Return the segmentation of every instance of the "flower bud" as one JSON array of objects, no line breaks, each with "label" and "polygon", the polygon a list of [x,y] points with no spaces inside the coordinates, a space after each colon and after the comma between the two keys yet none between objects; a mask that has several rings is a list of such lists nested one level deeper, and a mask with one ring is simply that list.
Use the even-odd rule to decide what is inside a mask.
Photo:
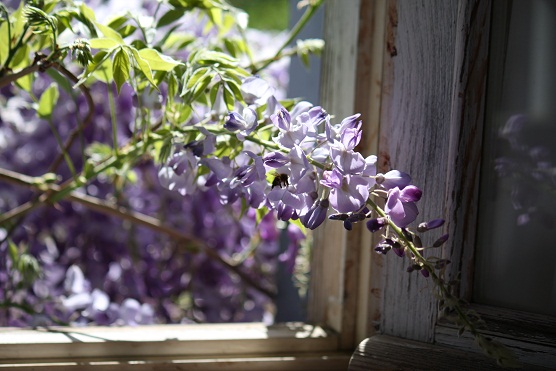
[{"label": "flower bud", "polygon": [[366,217],[367,216],[363,213],[353,213],[346,219],[349,221],[353,223],[355,223],[364,220]]},{"label": "flower bud", "polygon": [[445,234],[443,235],[433,243],[433,247],[439,247],[443,244],[448,240],[449,236],[448,234]]},{"label": "flower bud", "polygon": [[376,232],[385,226],[386,222],[386,219],[384,218],[377,218],[373,219],[370,219],[366,224],[367,228],[372,232]]},{"label": "flower bud", "polygon": [[378,243],[376,247],[374,249],[377,253],[384,254],[386,254],[391,248],[392,250],[393,241],[390,239],[385,239]]},{"label": "flower bud", "polygon": [[421,223],[419,225],[416,230],[421,233],[426,232],[426,231],[440,227],[445,223],[444,219],[435,219],[430,221]]},{"label": "flower bud", "polygon": [[344,213],[336,213],[328,216],[328,219],[333,220],[346,220],[349,216],[348,214]]},{"label": "flower bud", "polygon": [[398,257],[402,257],[405,255],[405,251],[403,247],[398,243],[396,243],[392,246],[392,250]]}]

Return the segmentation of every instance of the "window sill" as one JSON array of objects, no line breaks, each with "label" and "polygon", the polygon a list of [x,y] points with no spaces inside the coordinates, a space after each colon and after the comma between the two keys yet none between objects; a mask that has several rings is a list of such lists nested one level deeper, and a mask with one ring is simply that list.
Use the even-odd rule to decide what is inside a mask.
[{"label": "window sill", "polygon": [[[494,360],[480,353],[453,348],[436,344],[413,341],[386,335],[378,335],[364,340],[356,349],[349,366],[349,371],[378,370],[446,370],[454,371],[475,370],[505,370],[498,366]],[[534,371],[548,370],[550,368],[526,364],[523,369]]]},{"label": "window sill", "polygon": [[0,328],[0,368],[15,367],[19,370],[55,370],[85,369],[104,370],[123,369],[144,370],[172,368],[176,370],[193,368],[202,370],[213,369],[234,370],[273,369],[304,370],[312,369],[327,370],[347,369],[351,353],[338,351],[338,335],[320,327],[299,323],[293,323],[266,327],[259,323],[245,324],[170,325],[125,327],[101,327],[32,329]]}]

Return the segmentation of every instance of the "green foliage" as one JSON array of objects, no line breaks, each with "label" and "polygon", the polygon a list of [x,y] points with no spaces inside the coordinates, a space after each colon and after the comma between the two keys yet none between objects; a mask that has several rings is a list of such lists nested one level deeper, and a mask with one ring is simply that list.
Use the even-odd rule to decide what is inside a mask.
[{"label": "green foliage", "polygon": [[254,1],[252,0],[230,0],[230,3],[235,6],[244,10],[249,16],[249,27],[264,30],[285,30],[288,28],[289,14],[289,0]]},{"label": "green foliage", "polygon": [[112,65],[112,71],[113,77],[119,94],[122,85],[129,79],[130,75],[130,61],[129,57],[127,53],[123,48],[119,48],[114,55],[114,59]]},{"label": "green foliage", "polygon": [[42,94],[38,104],[37,113],[40,118],[46,119],[50,119],[52,115],[53,110],[58,100],[59,94],[58,87],[56,83],[52,83]]},{"label": "green foliage", "polygon": [[42,273],[40,266],[36,258],[27,252],[27,248],[23,245],[18,246],[12,241],[8,239],[8,254],[11,261],[10,276],[16,275],[15,280],[20,279],[16,283],[19,288],[23,288],[30,287],[33,283]]}]

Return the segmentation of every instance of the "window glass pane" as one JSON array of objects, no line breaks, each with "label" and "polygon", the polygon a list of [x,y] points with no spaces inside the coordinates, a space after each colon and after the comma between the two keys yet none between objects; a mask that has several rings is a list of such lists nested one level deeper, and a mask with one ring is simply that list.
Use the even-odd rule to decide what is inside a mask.
[{"label": "window glass pane", "polygon": [[[504,34],[493,33],[491,44],[492,63],[489,74],[489,93],[482,170],[474,296],[476,302],[545,314],[556,315],[556,244],[554,238],[556,222],[556,40],[556,3],[548,0],[524,1],[505,3],[507,14],[495,3],[493,23],[508,22]],[[509,16],[503,21],[504,13]]]}]

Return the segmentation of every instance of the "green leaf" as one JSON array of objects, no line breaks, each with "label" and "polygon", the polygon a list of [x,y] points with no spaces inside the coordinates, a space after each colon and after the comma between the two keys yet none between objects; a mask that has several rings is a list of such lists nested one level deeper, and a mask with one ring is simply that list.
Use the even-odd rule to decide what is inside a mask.
[{"label": "green leaf", "polygon": [[114,58],[112,68],[113,78],[117,88],[118,94],[120,93],[120,89],[124,82],[128,80],[130,76],[130,62],[129,57],[126,51],[122,48],[116,52]]},{"label": "green leaf", "polygon": [[42,93],[38,106],[37,113],[40,118],[47,119],[51,117],[53,109],[57,102],[59,95],[57,84],[53,83]]},{"label": "green leaf", "polygon": [[169,49],[178,50],[182,50],[188,45],[195,41],[197,39],[193,35],[185,34],[169,33],[165,38],[162,47],[165,50]]},{"label": "green leaf", "polygon": [[16,244],[10,239],[8,239],[8,252],[12,263],[16,263],[19,258],[19,250]]},{"label": "green leaf", "polygon": [[152,72],[150,66],[140,55],[137,49],[133,48],[134,47],[129,47],[129,49],[132,53],[133,59],[138,67],[142,73],[147,79],[151,84],[154,87],[158,90],[159,90],[156,83],[153,78]]},{"label": "green leaf", "polygon": [[235,103],[234,94],[228,86],[229,85],[224,84],[223,94],[224,100],[229,111],[233,111],[235,106]]},{"label": "green leaf", "polygon": [[96,49],[111,49],[116,47],[120,45],[117,41],[111,38],[97,38],[89,40],[90,47]]},{"label": "green leaf", "polygon": [[9,43],[8,36],[8,22],[4,22],[0,24],[0,65],[3,65],[9,53],[9,49],[8,47]]},{"label": "green leaf", "polygon": [[184,85],[187,89],[192,89],[198,82],[199,81],[203,79],[207,76],[211,75],[212,71],[207,67],[203,67],[196,70],[195,71],[192,76],[188,79]]},{"label": "green leaf", "polygon": [[236,67],[238,64],[238,60],[232,57],[227,54],[220,52],[208,50],[200,50],[195,56],[193,62],[200,64],[219,64],[225,67]]},{"label": "green leaf", "polygon": [[15,70],[24,68],[30,65],[29,56],[32,53],[28,44],[25,44],[20,47],[15,54],[10,64],[10,67]]},{"label": "green leaf", "polygon": [[207,76],[200,80],[195,86],[192,91],[191,100],[192,101],[194,101],[198,99],[205,91],[208,86],[212,80],[212,76]]},{"label": "green leaf", "polygon": [[107,26],[115,30],[120,28],[121,27],[129,20],[127,16],[121,15],[123,16],[118,16],[112,19],[111,18],[107,25]]},{"label": "green leaf", "polygon": [[67,94],[71,95],[75,94],[75,90],[72,87],[71,81],[64,76],[59,73],[55,70],[51,69],[47,69],[46,73],[51,79],[57,83],[59,87],[63,89]]},{"label": "green leaf", "polygon": [[152,70],[169,71],[173,69],[173,68],[182,63],[175,60],[170,57],[163,55],[159,53],[154,49],[147,48],[139,50],[140,56],[147,62]]},{"label": "green leaf", "polygon": [[112,80],[112,63],[109,57],[112,53],[112,51],[108,52],[104,51],[100,51],[93,57],[93,62],[89,64],[86,70],[86,74],[81,78],[79,83],[82,83],[88,79],[92,75],[100,81],[109,84]]},{"label": "green leaf", "polygon": [[306,227],[302,224],[299,218],[295,220],[290,219],[289,222],[294,225],[298,227],[304,235],[307,235],[307,231]]},{"label": "green leaf", "polygon": [[124,38],[131,35],[132,34],[137,30],[137,27],[132,25],[126,25],[123,27],[118,29],[118,31]]},{"label": "green leaf", "polygon": [[97,22],[95,22],[96,27],[103,33],[106,38],[112,39],[118,43],[120,45],[124,45],[125,43],[123,39],[119,33],[113,29],[107,26],[101,24]]},{"label": "green leaf", "polygon": [[184,11],[181,9],[172,9],[165,13],[159,20],[157,24],[156,28],[159,28],[170,24],[182,17],[184,15]]},{"label": "green leaf", "polygon": [[87,162],[90,162],[93,167],[98,164],[110,157],[113,153],[112,147],[106,144],[98,142],[93,142],[86,148],[85,153],[89,158]]},{"label": "green leaf", "polygon": [[177,77],[172,72],[167,79],[168,95],[167,93],[169,103],[173,103],[174,102],[174,98],[178,93],[178,82]]},{"label": "green leaf", "polygon": [[19,38],[19,37],[23,31],[24,28],[26,23],[26,20],[24,12],[24,8],[25,2],[21,0],[19,8],[12,14],[12,19],[15,19],[14,28],[13,26],[12,34],[12,38],[15,39]]},{"label": "green leaf", "polygon": [[96,17],[94,11],[84,3],[81,3],[80,8],[79,6],[81,14],[86,17],[89,21],[94,22],[96,21]]}]

